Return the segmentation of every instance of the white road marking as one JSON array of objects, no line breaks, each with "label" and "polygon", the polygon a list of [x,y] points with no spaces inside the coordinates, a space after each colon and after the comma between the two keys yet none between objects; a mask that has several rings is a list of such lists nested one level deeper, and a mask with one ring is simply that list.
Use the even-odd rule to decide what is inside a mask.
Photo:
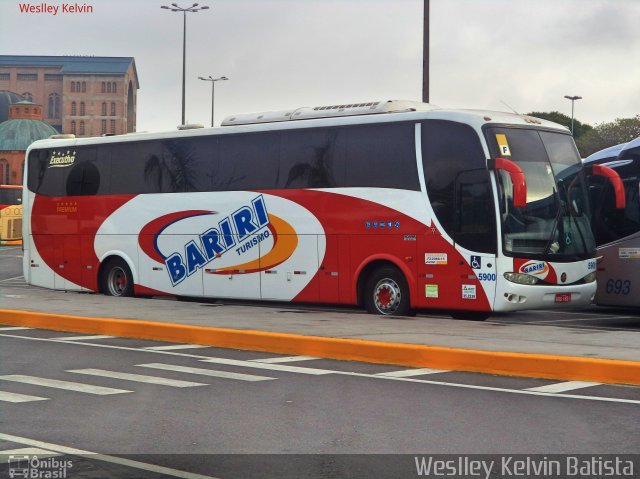
[{"label": "white road marking", "polygon": [[[629,404],[640,405],[640,400],[625,399],[595,396],[543,393],[539,392],[515,389],[499,388],[487,386],[465,384],[410,378],[399,378],[380,376],[373,374],[369,374],[339,371],[327,371],[326,374],[332,374],[371,378],[382,380],[402,381],[456,388],[469,389],[512,394],[519,394],[531,396],[538,396],[550,398],[558,398]],[[200,360],[204,360],[211,359],[206,356],[168,351],[155,351],[138,348],[93,343],[71,342],[67,342],[54,339],[40,338],[0,333],[0,337],[25,340],[30,341],[41,341],[56,342],[62,344],[75,345],[108,349],[155,354],[161,354],[167,356],[173,356],[181,358],[190,358]],[[260,363],[253,363],[254,367]],[[303,370],[309,368],[296,368]],[[252,364],[249,360],[247,363]]]},{"label": "white road marking", "polygon": [[565,394],[540,392],[536,391],[500,388],[487,386],[465,384],[410,378],[382,377],[369,374],[356,373],[352,372],[336,372],[336,374],[363,377],[383,379],[387,380],[411,382],[418,383],[451,387],[465,389],[469,389],[493,392],[497,392],[535,396],[558,398],[587,400],[591,401],[630,404],[640,405],[640,400],[624,399],[607,397]]},{"label": "white road marking", "polygon": [[303,356],[289,356],[287,357],[278,357],[259,359],[254,359],[249,361],[255,362],[271,364],[276,363],[282,363],[302,361],[321,359],[317,357]]},{"label": "white road marking", "polygon": [[28,330],[33,328],[25,327],[0,327],[0,331],[11,331],[24,330]]},{"label": "white road marking", "polygon": [[160,377],[134,374],[90,368],[89,369],[69,370],[67,372],[80,374],[119,379],[129,381],[161,385],[183,388],[187,387],[204,386],[208,384],[188,381],[169,379]]},{"label": "white road marking", "polygon": [[215,477],[202,475],[156,465],[141,462],[114,456],[106,455],[88,451],[63,446],[45,442],[7,434],[0,432],[0,440],[4,440],[26,445],[54,451],[63,454],[82,456],[89,456],[86,458],[118,464],[138,469],[185,479],[216,479]]},{"label": "white road marking", "polygon": [[245,360],[238,360],[222,358],[208,358],[201,361],[211,363],[245,367],[251,368],[264,369],[275,371],[289,372],[313,375],[322,375],[335,373],[336,371],[321,369],[291,366],[286,366],[275,364],[267,364]]},{"label": "white road marking", "polygon": [[182,372],[190,374],[194,374],[222,378],[231,379],[254,382],[257,381],[273,380],[277,378],[251,375],[246,374],[212,370],[203,368],[195,368],[176,365],[156,363],[151,363],[149,364],[139,364],[136,366],[152,368],[170,371]]},{"label": "white road marking", "polygon": [[595,386],[601,385],[602,383],[593,382],[577,381],[568,381],[564,382],[556,383],[527,389],[528,391],[548,393],[558,393],[580,389]]},{"label": "white road marking", "polygon": [[561,322],[584,321],[593,321],[602,320],[625,319],[637,319],[637,316],[606,316],[604,317],[577,318],[567,319],[547,320],[543,320],[527,323],[521,323],[524,324],[530,324],[551,323]]},{"label": "white road marking", "polygon": [[15,403],[29,402],[36,401],[47,400],[50,398],[46,398],[35,396],[14,393],[2,391],[0,391],[0,401]]},{"label": "white road marking", "polygon": [[551,313],[554,314],[569,314],[573,315],[592,316],[606,316],[606,313],[577,311],[553,310],[530,310],[526,313],[547,314]]},{"label": "white road marking", "polygon": [[83,336],[61,337],[49,338],[52,339],[63,341],[79,341],[99,339],[106,339],[115,338],[115,336],[105,335],[87,335]]},{"label": "white road marking", "polygon": [[168,351],[173,350],[190,349],[207,348],[212,346],[199,345],[193,344],[178,344],[176,345],[160,346],[156,346],[141,348],[143,349],[157,351]]},{"label": "white road marking", "polygon": [[390,377],[408,377],[415,376],[432,374],[450,372],[446,370],[442,370],[425,368],[418,369],[412,369],[396,371],[379,373],[375,374],[375,376]]},{"label": "white road marking", "polygon": [[11,277],[13,278],[8,278],[1,280],[0,279],[0,283],[5,282],[16,280],[23,280],[24,282],[24,278],[23,275],[19,275],[21,276]]},{"label": "white road marking", "polygon": [[129,393],[133,391],[103,387],[80,383],[50,379],[25,375],[5,375],[0,377],[0,380],[4,380],[9,381],[40,386],[74,391],[97,395],[106,395],[126,393]]},{"label": "white road marking", "polygon": [[10,458],[9,456],[37,456],[39,459],[49,457],[59,456],[61,454],[58,453],[38,448],[30,447],[28,448],[23,448],[8,450],[0,451],[0,461],[4,463],[6,459],[7,463],[17,462],[23,459],[19,457]]}]

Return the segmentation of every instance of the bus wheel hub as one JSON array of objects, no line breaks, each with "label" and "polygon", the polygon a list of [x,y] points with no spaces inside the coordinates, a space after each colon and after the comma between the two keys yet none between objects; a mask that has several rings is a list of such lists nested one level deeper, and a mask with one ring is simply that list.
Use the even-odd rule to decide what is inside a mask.
[{"label": "bus wheel hub", "polygon": [[391,314],[395,312],[400,302],[401,296],[400,288],[396,282],[390,279],[382,279],[377,285],[374,291],[374,299],[377,309],[384,314]]}]

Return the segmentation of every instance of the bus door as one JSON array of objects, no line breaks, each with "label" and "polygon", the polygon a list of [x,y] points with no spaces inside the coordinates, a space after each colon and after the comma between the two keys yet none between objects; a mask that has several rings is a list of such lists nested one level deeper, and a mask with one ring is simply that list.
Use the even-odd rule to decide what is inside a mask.
[{"label": "bus door", "polygon": [[492,309],[495,294],[496,276],[496,239],[495,216],[488,173],[486,169],[482,169],[459,172],[452,179],[446,195],[432,195],[431,204],[445,232],[453,239],[455,249],[440,235],[435,227],[430,227],[420,239],[419,247],[424,253],[424,261],[420,264],[419,279],[419,288],[422,298],[420,304],[433,309],[486,311]]},{"label": "bus door", "polygon": [[459,290],[458,301],[460,309],[469,309],[486,311],[492,309],[495,297],[497,275],[496,270],[496,223],[492,191],[489,175],[487,169],[478,169],[461,172],[457,175],[455,189],[456,199],[454,239],[456,248],[461,257],[451,265],[452,273],[452,284],[456,284]]}]

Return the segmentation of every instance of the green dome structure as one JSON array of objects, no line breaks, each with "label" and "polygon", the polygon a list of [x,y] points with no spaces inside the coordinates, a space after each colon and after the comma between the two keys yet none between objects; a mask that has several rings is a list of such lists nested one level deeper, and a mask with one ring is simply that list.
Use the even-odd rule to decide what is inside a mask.
[{"label": "green dome structure", "polygon": [[[37,140],[48,138],[52,135],[58,134],[57,130],[42,121],[32,118],[14,118],[0,124],[0,151],[25,151],[31,143]],[[29,101],[20,101],[12,105],[12,109],[21,106],[28,108],[32,105],[37,106]]]}]

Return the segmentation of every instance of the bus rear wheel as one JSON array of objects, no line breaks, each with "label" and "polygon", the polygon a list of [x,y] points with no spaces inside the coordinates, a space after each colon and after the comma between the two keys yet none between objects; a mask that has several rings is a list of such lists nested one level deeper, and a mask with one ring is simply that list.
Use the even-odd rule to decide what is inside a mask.
[{"label": "bus rear wheel", "polygon": [[133,278],[130,269],[125,261],[119,258],[111,258],[105,265],[101,277],[101,289],[104,294],[109,296],[124,297],[128,297],[133,295]]},{"label": "bus rear wheel", "polygon": [[368,278],[365,285],[365,293],[364,303],[367,310],[370,314],[383,315],[409,316],[413,314],[410,305],[409,288],[403,274],[397,269],[393,267],[383,267],[374,271]]}]

